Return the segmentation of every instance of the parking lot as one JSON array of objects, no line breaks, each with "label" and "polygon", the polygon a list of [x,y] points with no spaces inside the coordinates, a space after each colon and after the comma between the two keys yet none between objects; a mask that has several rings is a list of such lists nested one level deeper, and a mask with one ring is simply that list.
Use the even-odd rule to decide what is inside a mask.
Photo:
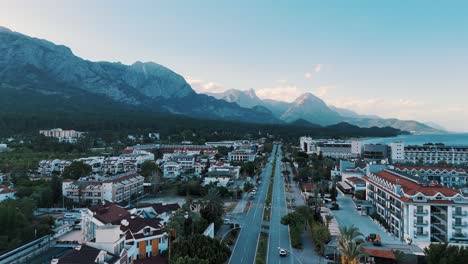
[{"label": "parking lot", "polygon": [[403,243],[390,234],[384,229],[379,226],[367,216],[361,215],[357,210],[353,201],[350,196],[343,195],[339,193],[337,200],[340,210],[332,211],[334,216],[338,222],[340,226],[348,226],[353,225],[359,228],[360,232],[366,236],[372,233],[379,234],[383,243],[401,244]]}]

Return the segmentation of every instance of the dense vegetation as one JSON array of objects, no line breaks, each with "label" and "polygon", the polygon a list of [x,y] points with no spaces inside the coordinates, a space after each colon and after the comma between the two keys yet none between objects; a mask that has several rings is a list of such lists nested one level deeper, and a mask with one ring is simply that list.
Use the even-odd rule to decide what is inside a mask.
[{"label": "dense vegetation", "polygon": [[209,237],[199,234],[175,240],[172,246],[172,254],[170,263],[177,264],[212,264],[225,263],[228,259],[230,255],[230,251],[227,245],[223,242],[217,239],[213,239]]},{"label": "dense vegetation", "polygon": [[453,245],[432,243],[428,247],[424,249],[426,255],[426,259],[428,264],[464,264],[468,263],[468,247],[462,247]]},{"label": "dense vegetation", "polygon": [[[40,129],[45,129],[58,127],[90,132],[109,141],[121,139],[132,133],[139,133],[144,134],[155,131],[160,132],[163,137],[171,136],[171,140],[178,141],[185,139],[179,134],[183,131],[191,131],[186,135],[194,135],[192,140],[205,141],[248,138],[254,135],[263,136],[271,135],[282,138],[287,141],[296,142],[298,137],[304,135],[331,137],[338,138],[372,136],[379,137],[394,136],[402,132],[392,128],[361,128],[347,124],[340,124],[328,127],[315,127],[295,125],[275,125],[244,123],[232,121],[206,120],[192,118],[160,112],[136,110],[130,107],[125,107],[108,99],[95,96],[78,95],[68,99],[58,95],[45,95],[24,89],[23,90],[0,88],[0,136],[8,136],[27,133],[34,134]],[[15,104],[18,100],[23,103]],[[184,138],[191,141],[192,138]]]},{"label": "dense vegetation", "polygon": [[53,223],[52,219],[48,217],[38,218],[33,216],[33,212],[36,206],[35,201],[31,198],[13,200],[9,199],[4,201],[0,204],[0,252],[6,251],[39,237],[49,234],[51,231],[51,227]]}]

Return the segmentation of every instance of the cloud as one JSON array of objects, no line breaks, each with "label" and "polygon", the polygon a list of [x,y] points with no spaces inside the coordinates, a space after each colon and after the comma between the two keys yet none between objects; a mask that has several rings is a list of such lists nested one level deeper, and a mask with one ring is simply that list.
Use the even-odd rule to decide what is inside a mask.
[{"label": "cloud", "polygon": [[316,88],[314,92],[314,96],[315,95],[319,97],[322,98],[327,95],[332,88],[331,86],[323,86]]},{"label": "cloud", "polygon": [[195,79],[188,76],[189,77],[185,77],[186,80],[197,93],[217,93],[225,91],[226,89],[223,85],[215,82],[206,81],[199,79]]},{"label": "cloud", "polygon": [[304,77],[307,79],[311,79],[313,75],[310,73],[308,72],[304,74]]},{"label": "cloud", "polygon": [[314,69],[315,72],[317,73],[321,71],[323,66],[322,64],[317,64]]},{"label": "cloud", "polygon": [[256,92],[259,97],[263,99],[272,99],[282,101],[291,102],[293,101],[302,94],[306,92],[305,90],[296,86],[292,86],[288,85],[289,86],[282,86],[269,88],[265,88],[257,89]]}]

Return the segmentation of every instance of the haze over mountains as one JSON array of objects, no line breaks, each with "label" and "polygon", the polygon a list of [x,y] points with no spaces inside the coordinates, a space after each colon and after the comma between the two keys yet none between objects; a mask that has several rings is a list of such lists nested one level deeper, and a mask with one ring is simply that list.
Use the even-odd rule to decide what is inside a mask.
[{"label": "haze over mountains", "polygon": [[[272,100],[260,100],[252,89],[247,91],[229,90],[220,94],[197,94],[182,76],[161,65],[151,62],[137,62],[131,65],[108,62],[94,62],[83,59],[73,54],[70,48],[43,40],[31,37],[0,27],[0,104],[9,106],[9,111],[19,111],[25,103],[24,97],[32,101],[49,96],[63,99],[71,108],[78,100],[81,108],[95,109],[96,105],[86,105],[86,102],[101,102],[124,108],[158,112],[165,112],[206,119],[233,120],[246,122],[275,124],[292,123],[311,126],[318,125],[330,125],[343,122],[365,127],[377,126],[382,127],[390,126],[403,130],[424,133],[439,132],[439,130],[415,121],[403,121],[395,119],[382,119],[375,116],[359,115],[349,110],[329,107],[319,98],[311,94],[304,94],[291,103]],[[52,109],[61,104],[62,109],[64,104],[61,102],[42,106]]]},{"label": "haze over mountains", "polygon": [[444,130],[436,128],[423,123],[411,120],[400,120],[392,118],[385,119],[374,115],[360,115],[351,110],[336,107],[327,105],[324,101],[310,93],[306,93],[298,97],[295,101],[290,103],[268,99],[260,99],[255,93],[253,89],[243,91],[234,89],[230,89],[220,93],[208,93],[210,96],[230,102],[236,103],[244,107],[251,108],[255,106],[262,106],[270,110],[274,116],[286,122],[290,123],[299,120],[299,123],[307,122],[319,125],[329,125],[341,122],[345,122],[362,127],[384,127],[389,126],[403,130],[420,133],[436,133]]}]

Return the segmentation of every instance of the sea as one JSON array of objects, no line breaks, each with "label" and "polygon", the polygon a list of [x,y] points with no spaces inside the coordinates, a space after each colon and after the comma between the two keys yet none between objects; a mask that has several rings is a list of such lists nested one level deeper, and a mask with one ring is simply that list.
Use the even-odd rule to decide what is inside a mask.
[{"label": "sea", "polygon": [[393,142],[402,142],[406,145],[421,145],[427,143],[442,143],[449,146],[468,146],[468,133],[446,133],[444,134],[422,134],[402,135],[394,137],[380,138],[368,138],[362,141],[366,143],[370,143],[374,144],[381,143],[385,144]]}]

